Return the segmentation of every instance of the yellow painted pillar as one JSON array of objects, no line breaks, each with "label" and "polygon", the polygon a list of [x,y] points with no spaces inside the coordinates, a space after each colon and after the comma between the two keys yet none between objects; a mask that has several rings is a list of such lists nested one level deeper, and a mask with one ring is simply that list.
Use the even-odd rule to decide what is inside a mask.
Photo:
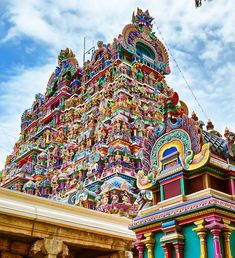
[{"label": "yellow painted pillar", "polygon": [[153,250],[154,244],[148,243],[146,245],[148,253],[148,258],[153,258],[154,257],[153,252]]},{"label": "yellow painted pillar", "polygon": [[206,240],[206,236],[207,234],[206,229],[204,225],[204,219],[197,221],[194,223],[197,227],[198,228],[194,228],[193,231],[195,231],[197,234],[200,240],[200,258],[207,258],[207,251]]},{"label": "yellow painted pillar", "polygon": [[153,250],[155,242],[155,239],[153,239],[153,233],[152,232],[146,233],[144,235],[145,239],[141,241],[146,245],[148,256],[148,258],[154,258]]},{"label": "yellow painted pillar", "polygon": [[225,257],[228,258],[233,258],[232,256],[231,249],[231,245],[230,240],[231,232],[233,229],[230,225],[231,221],[224,219],[223,218],[224,226],[224,230],[222,234],[223,235],[224,243]]},{"label": "yellow painted pillar", "polygon": [[203,186],[205,189],[210,188],[210,176],[206,173],[205,175],[204,173],[203,180]]},{"label": "yellow painted pillar", "polygon": [[207,258],[207,250],[206,241],[206,237],[207,233],[204,231],[198,231],[197,234],[200,240],[200,258]]},{"label": "yellow painted pillar", "polygon": [[223,234],[224,241],[225,257],[228,258],[233,258],[231,253],[230,242],[230,238],[231,232],[229,231],[225,231],[221,234]]}]

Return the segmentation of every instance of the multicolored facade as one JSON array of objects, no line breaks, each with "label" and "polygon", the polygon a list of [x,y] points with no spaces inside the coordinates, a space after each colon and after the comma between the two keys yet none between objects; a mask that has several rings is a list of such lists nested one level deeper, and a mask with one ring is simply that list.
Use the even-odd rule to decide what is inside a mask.
[{"label": "multicolored facade", "polygon": [[58,57],[58,65],[49,80],[45,94],[37,94],[33,106],[22,114],[21,135],[14,147],[12,154],[8,156],[1,178],[3,187],[59,201],[113,214],[135,217],[130,227],[136,234],[136,247],[139,257],[192,258],[235,258],[235,143],[235,134],[226,129],[224,139],[215,129],[210,120],[204,129],[203,121],[199,121],[195,113],[189,116],[187,106],[173,89],[167,85],[165,78],[170,72],[168,55],[164,46],[157,38],[152,30],[152,18],[148,11],[137,10],[137,14],[133,13],[132,23],[125,26],[121,34],[109,45],[99,41],[91,59],[80,67],[71,49],[62,50]]}]

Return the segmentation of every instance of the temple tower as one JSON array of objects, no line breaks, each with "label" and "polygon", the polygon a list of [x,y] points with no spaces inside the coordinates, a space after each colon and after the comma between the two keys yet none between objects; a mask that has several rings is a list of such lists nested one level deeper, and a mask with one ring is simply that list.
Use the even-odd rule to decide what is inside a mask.
[{"label": "temple tower", "polygon": [[139,209],[150,205],[152,201],[152,195],[150,191],[140,191],[136,185],[136,173],[142,169],[143,148],[143,139],[147,127],[154,127],[161,122],[161,114],[158,103],[166,99],[169,105],[178,103],[178,95],[166,85],[165,76],[170,73],[168,56],[165,48],[152,31],[152,23],[153,19],[148,12],[137,8],[137,13],[132,15],[132,23],[125,26],[121,34],[110,43],[106,44],[99,41],[91,59],[86,61],[81,68],[74,54],[70,49],[62,50],[58,57],[58,65],[49,80],[45,94],[36,94],[33,106],[22,114],[21,135],[14,147],[13,153],[8,156],[5,168],[2,175],[2,186],[8,188],[56,200],[110,213],[116,213],[132,217],[136,215]]}]

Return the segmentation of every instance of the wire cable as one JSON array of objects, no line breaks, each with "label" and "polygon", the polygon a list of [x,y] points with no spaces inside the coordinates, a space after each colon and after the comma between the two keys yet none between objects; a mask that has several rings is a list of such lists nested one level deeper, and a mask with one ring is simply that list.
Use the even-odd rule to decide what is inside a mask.
[{"label": "wire cable", "polygon": [[13,147],[14,146],[9,137],[5,132],[5,131],[1,126],[0,129],[6,137],[8,142],[9,142],[10,146]]},{"label": "wire cable", "polygon": [[[8,129],[5,125],[4,127],[0,122],[0,129],[3,130],[4,128],[4,133],[6,131],[5,130],[9,130],[9,127]],[[8,134],[5,133],[6,135],[11,138],[14,139],[15,142],[17,139],[17,137],[7,133]]]},{"label": "wire cable", "polygon": [[160,30],[155,21],[154,20],[154,24],[156,27],[158,32],[161,37],[162,40],[168,51],[168,52],[170,55],[175,64],[179,71],[182,77],[186,84],[186,85],[190,91],[196,102],[203,114],[207,120],[209,119],[205,111],[200,103],[197,98],[191,87],[185,77],[179,65],[171,51],[163,36],[163,35]]}]

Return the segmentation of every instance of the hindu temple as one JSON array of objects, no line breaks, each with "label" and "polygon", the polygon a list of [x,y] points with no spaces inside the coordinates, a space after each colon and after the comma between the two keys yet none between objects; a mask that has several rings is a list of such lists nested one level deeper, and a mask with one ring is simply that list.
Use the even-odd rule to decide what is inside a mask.
[{"label": "hindu temple", "polygon": [[[33,238],[27,230],[27,251],[24,255],[7,249],[0,247],[3,257],[105,257],[172,258],[235,258],[235,135],[227,127],[223,136],[216,130],[210,119],[205,125],[194,112],[190,116],[187,106],[167,83],[166,78],[171,73],[167,50],[163,43],[157,38],[153,29],[153,19],[148,12],[137,8],[132,17],[132,22],[124,27],[122,32],[110,44],[99,41],[90,59],[80,64],[72,50],[68,48],[58,54],[58,64],[50,77],[44,94],[37,93],[31,107],[22,114],[20,136],[7,160],[1,175],[0,210],[6,217],[21,204],[6,210],[4,203],[11,202],[8,198],[25,199],[29,209],[34,199],[47,214],[48,220],[43,220],[43,215],[34,203],[36,222],[52,224],[57,213],[61,220],[53,223],[61,227],[65,223],[71,230],[87,216],[91,216],[92,225],[99,228],[97,234],[103,235],[104,249],[88,255],[86,249],[79,253],[76,248],[77,242],[69,243],[69,232],[66,239],[52,239],[50,234],[46,235],[46,241],[39,230]],[[91,230],[87,223],[80,225],[88,242]],[[48,240],[50,245],[60,246],[60,251],[49,254],[44,251],[48,249]],[[105,246],[110,237],[116,241],[116,250],[112,249],[112,244]],[[76,222],[75,214],[77,209],[81,212],[81,219]],[[49,215],[50,203],[55,209],[54,217]],[[13,217],[26,217],[19,212],[14,212]],[[75,221],[70,225],[68,209]],[[125,228],[122,234],[116,229],[121,225]],[[95,222],[99,219],[105,222],[99,227]],[[0,243],[7,231],[2,235],[0,225]],[[15,192],[20,197],[12,197]],[[1,203],[1,196],[6,199]],[[31,230],[36,230],[34,223]],[[18,235],[17,242],[22,241]],[[72,250],[73,256],[67,251]],[[10,224],[13,228],[18,226]],[[92,241],[96,239],[94,234]],[[81,242],[80,247],[85,243]]]}]

